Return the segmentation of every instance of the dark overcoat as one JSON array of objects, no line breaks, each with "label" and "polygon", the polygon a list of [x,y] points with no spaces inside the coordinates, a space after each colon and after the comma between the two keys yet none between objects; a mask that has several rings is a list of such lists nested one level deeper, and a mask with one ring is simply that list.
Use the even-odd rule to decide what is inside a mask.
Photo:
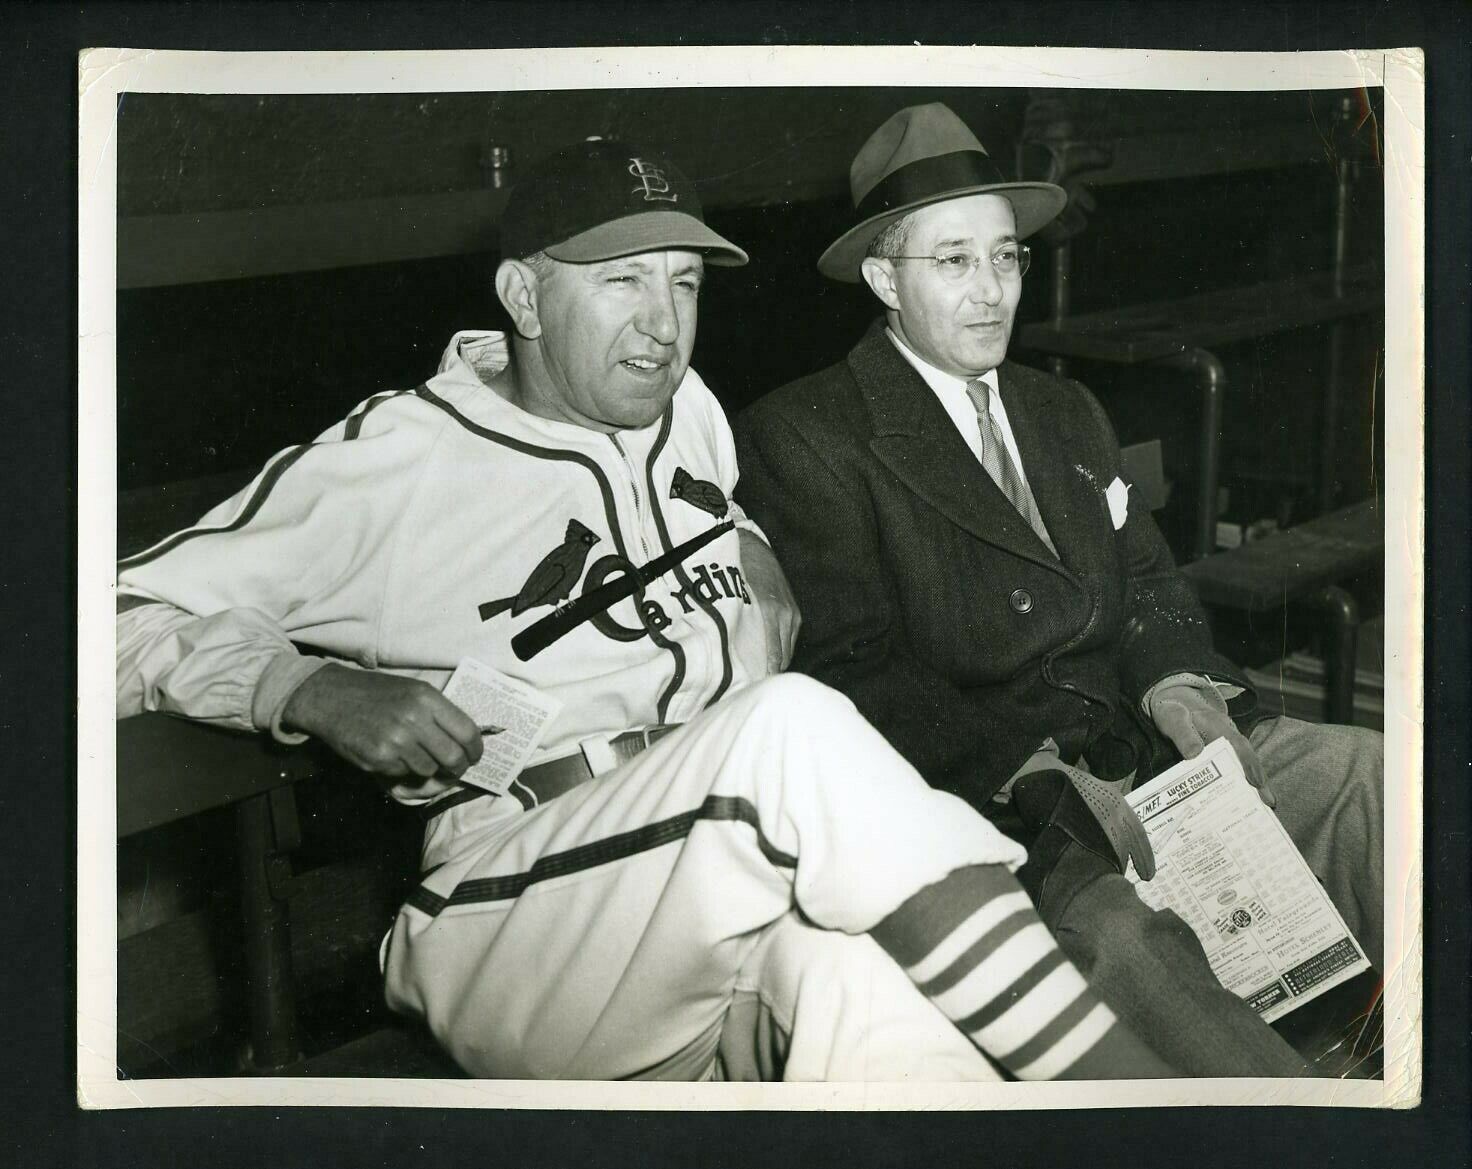
[{"label": "dark overcoat", "polygon": [[982,808],[1020,764],[1051,736],[1069,762],[1084,754],[1099,775],[1149,774],[1175,757],[1141,712],[1142,695],[1158,680],[1178,672],[1204,673],[1245,688],[1231,706],[1233,716],[1249,715],[1256,698],[1235,667],[1214,651],[1202,612],[1147,509],[1133,505],[1117,530],[1105,493],[1121,472],[1118,442],[1102,408],[1082,385],[1009,362],[999,366],[999,388],[1036,503],[1060,556],[1055,557],[987,475],[928,386],[888,340],[878,321],[844,361],[766,396],[737,418],[738,500],[767,533],[797,597],[804,621],[793,667],[842,690],[929,782]]}]

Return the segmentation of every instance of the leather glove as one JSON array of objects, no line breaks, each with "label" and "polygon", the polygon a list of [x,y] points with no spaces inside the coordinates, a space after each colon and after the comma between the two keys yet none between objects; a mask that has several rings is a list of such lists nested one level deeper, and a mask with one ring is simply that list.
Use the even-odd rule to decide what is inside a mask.
[{"label": "leather glove", "polygon": [[1142,880],[1150,881],[1156,873],[1156,863],[1148,835],[1125,797],[1130,787],[1131,780],[1108,782],[1060,761],[1055,754],[1039,752],[1020,768],[1012,788],[1012,799],[1022,820],[1035,829],[1057,828],[1081,846],[1114,863],[1119,872],[1124,873],[1131,863]]},{"label": "leather glove", "polygon": [[1218,738],[1226,738],[1240,761],[1248,782],[1258,789],[1263,802],[1270,808],[1276,807],[1276,797],[1266,783],[1263,767],[1248,739],[1239,732],[1228,714],[1225,701],[1207,681],[1205,689],[1188,681],[1169,680],[1152,691],[1149,701],[1149,713],[1155,725],[1173,744],[1184,759],[1194,758],[1211,742]]}]

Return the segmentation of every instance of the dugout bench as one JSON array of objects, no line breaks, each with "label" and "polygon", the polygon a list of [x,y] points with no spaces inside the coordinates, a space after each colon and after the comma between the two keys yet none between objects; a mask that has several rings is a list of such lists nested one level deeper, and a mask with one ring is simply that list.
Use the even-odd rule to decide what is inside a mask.
[{"label": "dugout bench", "polygon": [[120,841],[216,809],[229,808],[234,819],[235,855],[239,886],[239,927],[248,1004],[249,1064],[260,1071],[284,1067],[298,1056],[297,1020],[292,973],[290,925],[287,906],[292,878],[291,854],[302,842],[292,786],[319,773],[313,752],[286,749],[265,737],[232,732],[154,713],[120,720],[117,726],[117,833]]},{"label": "dugout bench", "polygon": [[[212,996],[225,1040],[236,1042],[231,1071],[283,1075],[455,1077],[461,1074],[417,1024],[392,1018],[382,1006],[376,967],[376,944],[414,873],[413,861],[405,854],[374,865],[346,846],[312,864],[297,864],[305,841],[298,797],[316,794],[312,788],[357,788],[366,799],[378,799],[368,780],[310,747],[285,748],[264,736],[224,730],[160,714],[144,714],[117,722],[117,832],[120,843],[172,825],[203,832],[207,816],[231,819],[233,905],[216,907],[209,956],[169,963],[140,959],[134,947],[120,954],[119,1033],[134,1027],[145,995],[163,1006],[176,995],[199,1001],[198,979],[211,977],[240,984],[239,1008],[233,1010],[228,993]],[[349,999],[343,976],[348,969],[375,988],[379,1008],[366,1015],[347,1002],[332,1014],[349,1019],[307,1034],[299,1022],[298,999],[303,987]],[[414,851],[420,827],[418,819],[393,806],[384,814],[402,830],[406,854]],[[128,991],[149,978],[164,984]]]},{"label": "dugout bench", "polygon": [[1384,572],[1384,510],[1374,497],[1233,549],[1219,552],[1183,566],[1182,571],[1208,609],[1235,611],[1250,617],[1300,604],[1322,621],[1326,686],[1324,718],[1330,723],[1353,723],[1360,606],[1349,582]]},{"label": "dugout bench", "polygon": [[[1361,607],[1349,584],[1384,572],[1384,509],[1374,497],[1251,542],[1183,564],[1180,569],[1208,611],[1238,614],[1250,619],[1296,606],[1308,611],[1324,634],[1325,699],[1322,718],[1329,723],[1354,723],[1355,680]],[[1153,512],[1164,506],[1168,496],[1158,439],[1122,448],[1122,465],[1134,499]]]},{"label": "dugout bench", "polygon": [[[381,794],[370,781],[313,744],[286,748],[265,736],[217,728],[162,714],[143,714],[117,721],[116,813],[118,845],[158,860],[181,840],[204,840],[203,850],[225,852],[208,863],[223,892],[200,911],[144,923],[136,935],[119,939],[119,1065],[148,1061],[151,1042],[183,1016],[193,1020],[179,1044],[199,1044],[215,1033],[234,1050],[212,1053],[204,1074],[460,1076],[420,1027],[390,1017],[376,985],[376,1009],[366,1014],[345,983],[376,984],[376,945],[413,878],[421,823]],[[119,553],[130,556],[189,523],[246,483],[249,472],[228,473],[119,493]],[[302,1027],[302,994],[344,1001],[329,1025]],[[165,1049],[146,1075],[172,1063]],[[306,1047],[325,1049],[304,1059]],[[149,862],[148,873],[169,867]]]}]

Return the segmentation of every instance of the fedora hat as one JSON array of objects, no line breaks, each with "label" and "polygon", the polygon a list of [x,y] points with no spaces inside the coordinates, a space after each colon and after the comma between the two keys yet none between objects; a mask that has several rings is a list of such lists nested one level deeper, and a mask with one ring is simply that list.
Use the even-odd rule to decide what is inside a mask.
[{"label": "fedora hat", "polygon": [[823,252],[818,264],[820,272],[833,279],[851,282],[860,281],[860,266],[873,239],[889,225],[916,208],[954,198],[983,193],[1005,194],[1014,207],[1017,235],[1024,239],[1061,213],[1068,199],[1063,188],[1050,183],[1008,181],[967,126],[943,103],[932,103],[901,109],[878,128],[860,148],[850,168],[850,184],[857,222]]}]

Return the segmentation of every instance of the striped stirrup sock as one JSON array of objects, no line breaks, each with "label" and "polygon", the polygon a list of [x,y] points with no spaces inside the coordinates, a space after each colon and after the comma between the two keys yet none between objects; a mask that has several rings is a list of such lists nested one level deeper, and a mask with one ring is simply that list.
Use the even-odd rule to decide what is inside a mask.
[{"label": "striped stirrup sock", "polygon": [[[1060,950],[1015,878],[1001,865],[963,867],[911,897],[870,932],[877,942],[898,962],[921,991],[985,1053],[1021,1080],[1050,1079],[1065,1075],[1157,1076],[1170,1073],[1124,1028]],[[1116,1047],[1117,1061],[1107,1049]]]}]

